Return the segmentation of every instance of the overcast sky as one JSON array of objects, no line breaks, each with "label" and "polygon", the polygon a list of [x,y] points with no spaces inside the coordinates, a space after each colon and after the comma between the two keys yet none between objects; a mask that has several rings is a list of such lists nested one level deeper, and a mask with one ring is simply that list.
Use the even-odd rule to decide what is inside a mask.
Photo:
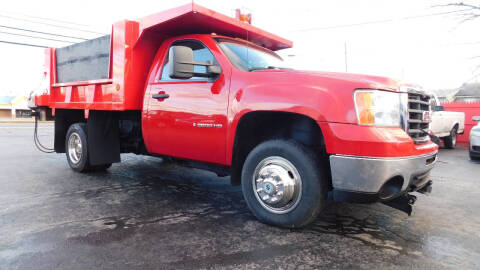
[{"label": "overcast sky", "polygon": [[[294,48],[279,52],[294,68],[302,69],[345,72],[347,63],[348,72],[388,76],[419,84],[428,89],[454,88],[480,74],[480,55],[480,20],[460,24],[459,13],[438,14],[458,10],[462,8],[444,8],[431,6],[453,2],[448,0],[414,0],[392,1],[380,0],[362,1],[354,0],[270,1],[248,0],[195,0],[198,4],[230,16],[234,15],[235,8],[241,7],[253,13],[253,25],[294,41]],[[1,26],[21,28],[76,37],[93,38],[101,35],[67,28],[79,28],[90,31],[108,34],[112,23],[119,20],[137,18],[191,2],[183,0],[157,0],[115,1],[113,7],[111,1],[71,1],[57,0],[35,1],[17,0],[3,3],[0,13],[0,40],[49,46],[61,47],[71,43],[29,38],[1,33],[6,32],[72,41],[79,41],[71,38],[51,36],[9,29]],[[45,49],[0,43],[0,95],[29,93],[41,83]],[[73,22],[77,24],[67,24],[59,21]],[[345,62],[345,46],[347,57]]]}]

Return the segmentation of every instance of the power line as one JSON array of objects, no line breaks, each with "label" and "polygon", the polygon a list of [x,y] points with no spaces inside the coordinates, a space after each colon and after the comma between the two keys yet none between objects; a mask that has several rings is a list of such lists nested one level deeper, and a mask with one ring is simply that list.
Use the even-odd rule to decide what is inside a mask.
[{"label": "power line", "polygon": [[6,32],[2,31],[0,31],[1,34],[5,34],[19,36],[31,38],[42,39],[46,40],[62,42],[70,43],[74,43],[76,42],[61,40],[57,39],[53,39],[42,37],[26,35],[22,34]]},{"label": "power line", "polygon": [[10,26],[0,25],[0,28],[5,28],[10,29],[23,31],[35,33],[43,34],[47,35],[63,37],[75,39],[83,40],[87,40],[89,39],[77,37],[64,35],[51,33],[38,31],[34,30],[27,29],[21,28],[12,27]]},{"label": "power line", "polygon": [[318,27],[303,29],[295,30],[289,32],[305,32],[310,31],[327,30],[341,28],[352,27],[366,25],[374,24],[387,23],[399,20],[407,20],[416,19],[435,16],[443,15],[467,11],[471,10],[469,9],[463,9],[461,10],[451,11],[434,13],[430,14],[426,14],[413,16],[402,17],[397,19],[389,19],[370,21],[358,23],[350,24],[337,25],[322,27]]},{"label": "power line", "polygon": [[38,45],[34,44],[22,43],[16,42],[12,42],[8,41],[0,40],[0,43],[4,43],[8,44],[19,45],[35,47],[44,48],[49,48],[46,46]]},{"label": "power line", "polygon": [[36,20],[23,19],[11,16],[4,15],[0,15],[0,17],[8,18],[10,19],[22,21],[39,24],[50,26],[54,27],[67,29],[85,32],[104,35],[104,33],[97,32],[93,31],[85,30],[78,28],[53,24],[43,22],[35,21]]},{"label": "power line", "polygon": [[471,81],[476,78],[480,77],[480,73],[476,74],[464,82],[467,82]]},{"label": "power line", "polygon": [[26,17],[32,18],[49,21],[62,23],[67,24],[75,25],[80,26],[90,27],[90,25],[83,24],[61,20],[48,18],[36,16],[26,14],[22,13],[14,12],[5,11],[7,12],[1,11],[0,12],[1,12],[9,14],[14,14]]}]

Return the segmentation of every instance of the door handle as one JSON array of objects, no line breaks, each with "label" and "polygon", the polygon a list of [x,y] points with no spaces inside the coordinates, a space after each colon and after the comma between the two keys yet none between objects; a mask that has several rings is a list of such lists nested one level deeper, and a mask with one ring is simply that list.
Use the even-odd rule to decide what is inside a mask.
[{"label": "door handle", "polygon": [[169,98],[169,95],[164,93],[160,93],[158,94],[154,94],[153,93],[152,98],[159,100],[157,99],[164,99]]}]

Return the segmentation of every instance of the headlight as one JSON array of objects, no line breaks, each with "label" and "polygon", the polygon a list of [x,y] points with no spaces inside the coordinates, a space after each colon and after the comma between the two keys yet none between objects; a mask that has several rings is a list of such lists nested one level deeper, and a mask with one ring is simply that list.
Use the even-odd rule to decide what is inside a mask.
[{"label": "headlight", "polygon": [[401,109],[400,100],[401,96],[399,93],[376,90],[356,90],[354,94],[354,100],[356,112],[357,114],[358,124],[363,125],[386,126],[401,126]]}]

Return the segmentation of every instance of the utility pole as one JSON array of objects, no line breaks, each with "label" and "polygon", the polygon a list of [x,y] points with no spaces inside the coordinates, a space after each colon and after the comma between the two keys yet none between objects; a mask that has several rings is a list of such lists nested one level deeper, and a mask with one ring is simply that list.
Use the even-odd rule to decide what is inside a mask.
[{"label": "utility pole", "polygon": [[345,66],[345,72],[348,72],[347,57],[347,43],[345,40],[344,46],[344,50]]}]

